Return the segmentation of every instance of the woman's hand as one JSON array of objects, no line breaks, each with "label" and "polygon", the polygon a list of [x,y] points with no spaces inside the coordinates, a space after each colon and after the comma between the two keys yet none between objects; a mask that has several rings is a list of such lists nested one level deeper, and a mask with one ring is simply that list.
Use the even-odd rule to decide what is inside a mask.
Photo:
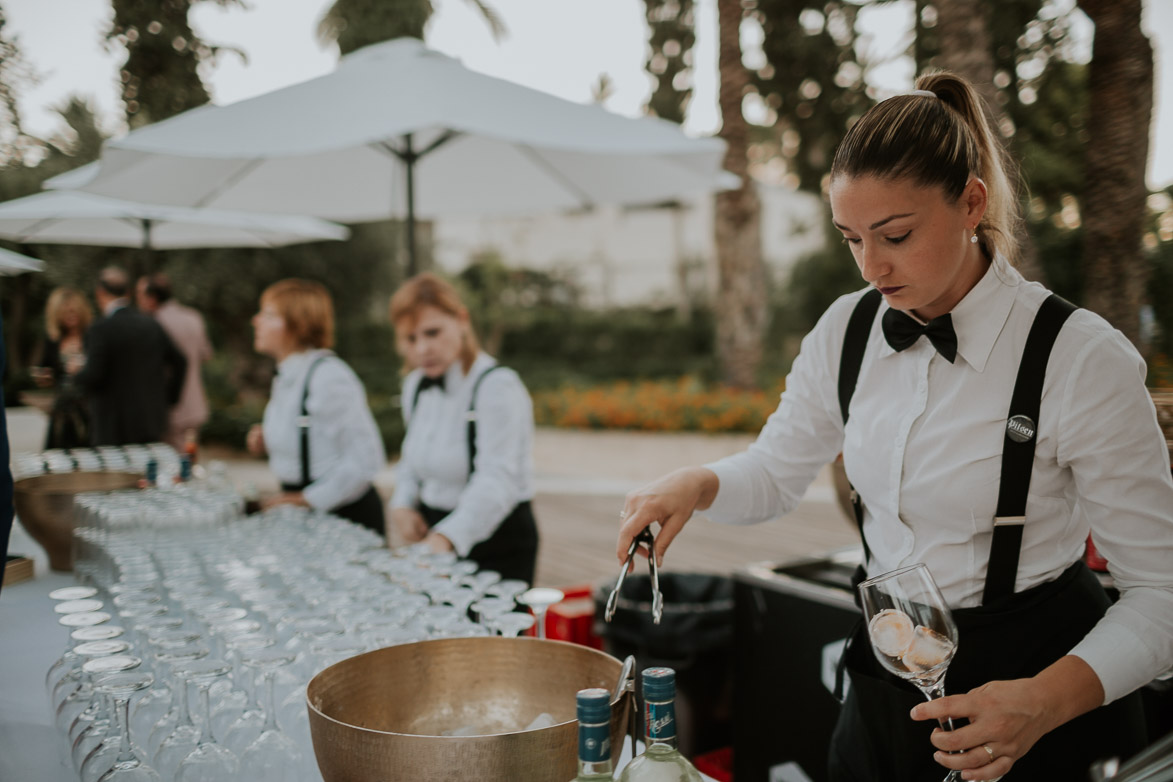
[{"label": "woman's hand", "polygon": [[[705,467],[690,467],[677,470],[640,489],[628,494],[620,518],[622,522],[617,543],[617,556],[620,562],[625,562],[632,541],[639,532],[653,523],[659,522],[660,529],[656,536],[655,551],[657,565],[662,564],[664,555],[671,542],[696,510],[704,510],[710,506],[718,491],[719,481],[715,473]],[[646,556],[647,552],[642,547],[639,552]]]},{"label": "woman's hand", "polygon": [[261,424],[255,424],[249,428],[246,438],[246,446],[249,453],[255,456],[263,456],[266,452],[266,448],[264,439],[263,428]]},{"label": "woman's hand", "polygon": [[263,509],[285,504],[303,507],[309,507],[309,503],[305,499],[303,495],[299,490],[295,492],[284,492],[267,497],[260,502]]},{"label": "woman's hand", "polygon": [[429,546],[432,551],[437,553],[441,553],[454,551],[454,547],[450,540],[444,535],[439,533],[432,532],[427,534],[424,540],[425,544]]},{"label": "woman's hand", "polygon": [[394,529],[405,543],[415,543],[424,540],[428,535],[428,527],[422,515],[416,510],[412,508],[401,507],[392,509],[391,518]]},{"label": "woman's hand", "polygon": [[1033,678],[988,683],[961,695],[950,696],[917,705],[910,713],[914,720],[931,720],[965,717],[970,723],[951,732],[936,728],[930,740],[939,750],[933,758],[945,768],[961,770],[964,780],[992,780],[1007,773],[1016,761],[1028,752],[1043,735],[1072,719],[1103,704],[1104,692],[1098,677],[1082,659],[1067,655]]}]

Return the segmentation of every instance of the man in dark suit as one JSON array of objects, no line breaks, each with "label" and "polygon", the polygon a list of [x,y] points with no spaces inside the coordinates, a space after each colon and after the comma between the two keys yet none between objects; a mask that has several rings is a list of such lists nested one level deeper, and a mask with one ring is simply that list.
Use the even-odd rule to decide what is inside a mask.
[{"label": "man in dark suit", "polygon": [[93,445],[117,445],[160,441],[167,430],[168,410],[179,398],[185,375],[187,360],[154,319],[129,307],[129,278],[125,270],[109,266],[99,274],[95,295],[103,315],[87,331],[85,368],[74,379],[90,399]]}]

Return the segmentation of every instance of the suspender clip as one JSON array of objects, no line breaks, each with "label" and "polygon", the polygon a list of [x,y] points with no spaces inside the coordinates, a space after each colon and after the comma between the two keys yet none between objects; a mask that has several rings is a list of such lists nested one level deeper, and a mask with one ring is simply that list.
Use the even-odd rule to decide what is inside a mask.
[{"label": "suspender clip", "polygon": [[306,429],[310,428],[310,416],[306,415],[298,416],[296,420],[298,428],[302,429]]},{"label": "suspender clip", "polygon": [[1015,525],[1020,526],[1024,525],[1026,520],[1026,516],[1005,516],[1003,517],[995,517],[994,522],[994,527]]}]

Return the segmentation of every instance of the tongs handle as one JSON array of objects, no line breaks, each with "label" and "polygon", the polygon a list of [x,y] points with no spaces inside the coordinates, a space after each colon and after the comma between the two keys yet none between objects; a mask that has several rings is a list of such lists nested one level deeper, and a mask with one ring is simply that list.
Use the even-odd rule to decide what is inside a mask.
[{"label": "tongs handle", "polygon": [[654,548],[655,539],[650,529],[646,527],[631,541],[626,559],[621,569],[615,586],[608,599],[604,615],[605,621],[610,622],[616,610],[618,598],[636,552],[641,544],[647,547],[652,595],[652,610],[653,622],[658,625],[662,619],[663,605],[663,598],[659,588],[657,567]]}]

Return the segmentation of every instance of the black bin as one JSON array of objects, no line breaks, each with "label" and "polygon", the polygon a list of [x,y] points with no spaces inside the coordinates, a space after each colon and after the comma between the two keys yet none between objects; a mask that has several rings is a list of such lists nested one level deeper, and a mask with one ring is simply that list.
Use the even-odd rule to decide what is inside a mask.
[{"label": "black bin", "polygon": [[[614,582],[600,583],[595,589],[595,632],[603,641],[605,651],[620,659],[634,654],[638,671],[663,666],[676,670],[677,686],[676,713],[679,750],[690,758],[731,744],[732,700],[733,583],[729,577],[704,574],[660,572],[659,585],[665,601],[660,625],[652,620],[650,576],[632,574],[627,577],[620,592],[612,622],[604,622],[604,611]],[[637,678],[638,713],[643,714],[642,696]]]}]

